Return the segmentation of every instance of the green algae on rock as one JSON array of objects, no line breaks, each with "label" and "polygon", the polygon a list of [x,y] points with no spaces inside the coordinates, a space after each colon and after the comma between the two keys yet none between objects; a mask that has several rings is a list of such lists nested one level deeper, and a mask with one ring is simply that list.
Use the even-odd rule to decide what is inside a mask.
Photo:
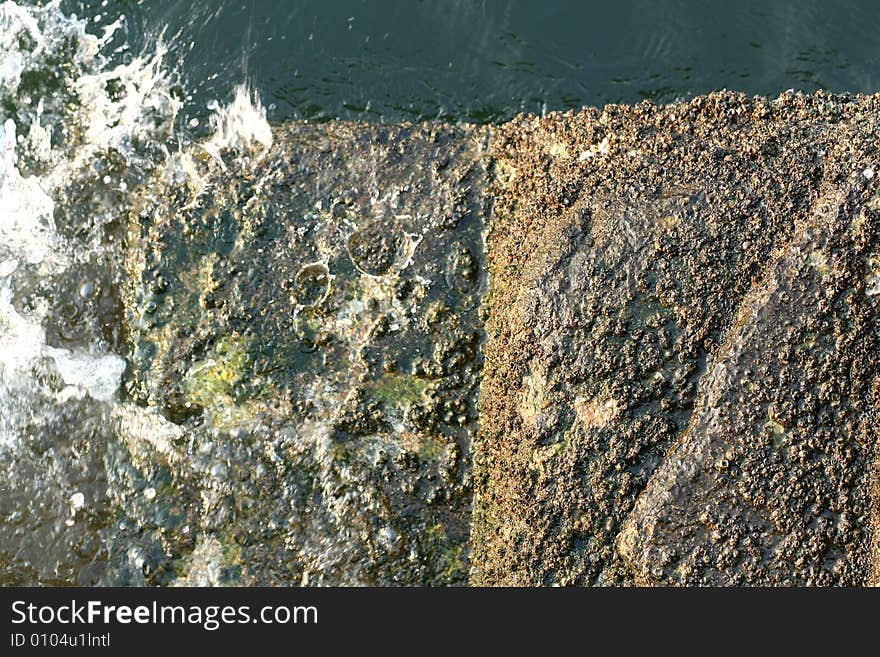
[{"label": "green algae on rock", "polygon": [[866,584],[872,579],[873,527],[877,520],[875,386],[877,373],[876,314],[866,277],[880,235],[871,203],[879,107],[877,98],[785,94],[773,101],[721,92],[664,108],[648,103],[516,119],[493,134],[492,219],[488,242],[487,342],[480,405],[481,433],[475,448],[474,583],[518,585],[668,583],[757,584]]},{"label": "green algae on rock", "polygon": [[436,125],[387,127],[334,121],[320,125],[294,124],[275,128],[269,152],[235,160],[232,152],[179,154],[141,193],[129,223],[126,304],[131,350],[130,394],[140,403],[156,408],[185,432],[172,456],[147,447],[140,469],[166,468],[177,494],[199,500],[186,525],[189,540],[165,541],[165,582],[268,584],[461,584],[467,581],[471,498],[470,465],[482,332],[478,311],[483,290],[483,155],[488,134],[485,129]]}]

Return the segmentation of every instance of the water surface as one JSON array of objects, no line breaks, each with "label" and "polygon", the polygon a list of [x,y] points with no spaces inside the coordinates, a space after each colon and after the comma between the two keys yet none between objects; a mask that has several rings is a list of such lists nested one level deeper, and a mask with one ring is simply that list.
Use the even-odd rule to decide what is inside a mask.
[{"label": "water surface", "polygon": [[522,110],[532,112],[650,99],[666,103],[721,88],[773,96],[786,89],[873,92],[878,88],[880,12],[871,0],[837,2],[805,1],[589,0],[457,0],[398,2],[387,0],[200,0],[119,1],[106,6],[81,1],[69,3],[88,14],[122,10],[129,16],[134,47],[164,29],[173,39],[191,90],[202,98],[227,95],[230,81],[249,75],[272,107],[269,119],[362,117],[388,120],[442,118],[482,122],[504,121]]}]

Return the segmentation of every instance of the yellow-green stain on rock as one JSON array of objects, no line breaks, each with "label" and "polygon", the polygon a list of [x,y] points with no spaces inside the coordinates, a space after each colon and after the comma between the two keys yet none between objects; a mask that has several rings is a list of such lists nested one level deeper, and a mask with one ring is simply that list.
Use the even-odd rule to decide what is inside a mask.
[{"label": "yellow-green stain on rock", "polygon": [[389,374],[372,384],[371,390],[375,398],[390,406],[403,408],[419,401],[427,389],[427,382],[412,375],[398,374]]},{"label": "yellow-green stain on rock", "polygon": [[247,420],[252,414],[233,397],[233,389],[247,374],[247,345],[245,340],[237,335],[221,338],[206,359],[195,364],[188,372],[183,383],[187,401],[192,404],[204,408],[216,426],[235,426]]}]

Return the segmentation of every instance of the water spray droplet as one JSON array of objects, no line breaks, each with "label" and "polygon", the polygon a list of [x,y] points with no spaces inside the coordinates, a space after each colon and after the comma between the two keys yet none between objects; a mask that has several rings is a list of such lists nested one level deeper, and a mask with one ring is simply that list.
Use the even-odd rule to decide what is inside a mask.
[{"label": "water spray droplet", "polygon": [[0,262],[0,278],[4,278],[9,276],[14,273],[18,266],[18,259],[12,258]]}]

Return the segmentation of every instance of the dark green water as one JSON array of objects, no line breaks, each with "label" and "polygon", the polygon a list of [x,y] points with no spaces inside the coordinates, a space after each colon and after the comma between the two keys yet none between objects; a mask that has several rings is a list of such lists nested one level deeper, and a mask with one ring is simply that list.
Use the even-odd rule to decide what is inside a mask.
[{"label": "dark green water", "polygon": [[649,99],[665,103],[723,87],[771,96],[787,89],[874,92],[880,87],[880,13],[876,1],[825,1],[567,0],[445,0],[421,1],[353,0],[123,0],[101,7],[98,0],[66,3],[87,15],[123,11],[129,19],[129,39],[135,48],[165,29],[196,101],[227,98],[231,86],[247,75],[262,93],[273,120],[300,118],[447,119],[486,122],[502,121],[522,111],[534,112]]}]

